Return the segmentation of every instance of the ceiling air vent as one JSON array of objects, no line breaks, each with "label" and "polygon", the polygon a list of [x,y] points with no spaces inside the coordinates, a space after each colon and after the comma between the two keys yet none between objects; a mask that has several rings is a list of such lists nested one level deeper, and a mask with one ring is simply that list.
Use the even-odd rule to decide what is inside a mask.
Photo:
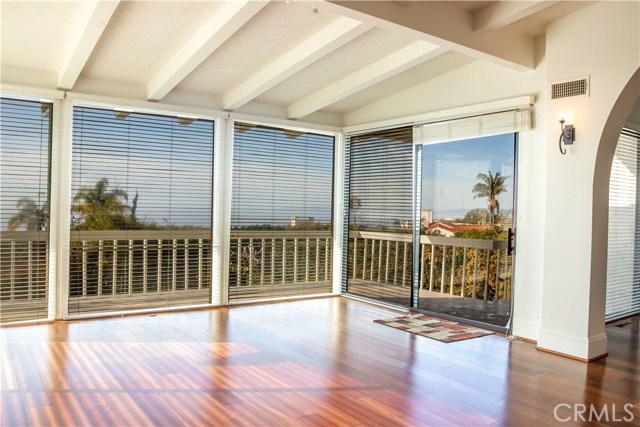
[{"label": "ceiling air vent", "polygon": [[551,86],[551,99],[565,98],[568,97],[589,95],[589,77],[584,77],[577,79],[564,81],[553,83]]}]

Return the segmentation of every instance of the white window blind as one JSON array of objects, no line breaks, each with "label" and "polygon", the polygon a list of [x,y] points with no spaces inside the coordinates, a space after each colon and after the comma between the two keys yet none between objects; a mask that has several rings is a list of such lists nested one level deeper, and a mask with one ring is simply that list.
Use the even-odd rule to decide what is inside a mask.
[{"label": "white window blind", "polygon": [[412,179],[413,161],[412,127],[405,127],[362,134],[348,138],[347,143],[348,151],[349,237],[347,267],[347,292],[360,296],[394,304],[408,306],[410,302],[412,277],[412,229],[413,183]]},{"label": "white window blind", "polygon": [[414,144],[431,144],[461,140],[493,135],[518,132],[531,129],[531,116],[530,109],[519,109],[515,110],[455,119],[420,125],[414,127]]},{"label": "white window blind", "polygon": [[608,253],[606,297],[606,305],[605,318],[609,321],[640,313],[640,212],[637,201],[640,189],[638,177],[639,167],[640,132],[625,127],[621,134],[615,152],[611,171],[609,191],[609,208]]},{"label": "white window blind", "polygon": [[1,323],[48,318],[48,283],[47,279],[49,214],[49,160],[51,133],[52,103],[39,102],[2,98],[0,102],[0,298],[0,319]]},{"label": "white window blind", "polygon": [[235,301],[327,293],[332,292],[331,279],[333,156],[334,136],[242,123],[235,123],[234,135],[231,213],[231,227],[229,300]]},{"label": "white window blind", "polygon": [[211,302],[211,259],[212,183],[214,123],[209,120],[197,120],[171,116],[127,112],[77,106],[74,110],[73,122],[71,214],[69,314],[79,314],[201,304]]}]

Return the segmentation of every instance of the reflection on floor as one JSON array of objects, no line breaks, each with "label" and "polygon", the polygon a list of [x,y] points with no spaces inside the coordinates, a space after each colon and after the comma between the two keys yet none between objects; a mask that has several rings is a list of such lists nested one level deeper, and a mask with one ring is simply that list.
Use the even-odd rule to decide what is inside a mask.
[{"label": "reflection on floor", "polygon": [[[510,316],[510,300],[506,299],[495,301],[487,301],[470,298],[464,298],[421,289],[417,308],[435,314],[439,314],[501,327],[506,326]],[[392,304],[409,307],[411,290],[411,286],[400,286],[356,279],[350,279],[348,283],[348,293]]]}]

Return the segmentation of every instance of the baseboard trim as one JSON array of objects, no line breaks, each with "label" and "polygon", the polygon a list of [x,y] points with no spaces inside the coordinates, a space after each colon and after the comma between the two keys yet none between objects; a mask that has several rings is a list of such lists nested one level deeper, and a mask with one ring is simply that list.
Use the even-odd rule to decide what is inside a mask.
[{"label": "baseboard trim", "polygon": [[536,343],[536,350],[555,355],[567,358],[585,363],[589,363],[607,357],[609,353],[606,353],[587,359],[568,354],[548,349],[537,346],[537,341]]}]

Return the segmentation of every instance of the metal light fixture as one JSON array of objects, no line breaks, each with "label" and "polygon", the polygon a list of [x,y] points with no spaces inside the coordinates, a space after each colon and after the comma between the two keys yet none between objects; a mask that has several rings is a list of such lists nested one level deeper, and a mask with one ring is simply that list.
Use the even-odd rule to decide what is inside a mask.
[{"label": "metal light fixture", "polygon": [[565,125],[565,120],[562,114],[559,121],[561,125],[561,133],[559,139],[559,149],[561,154],[565,155],[567,150],[563,148],[563,144],[566,145],[572,145],[575,140],[575,130],[574,126],[569,124]]}]

